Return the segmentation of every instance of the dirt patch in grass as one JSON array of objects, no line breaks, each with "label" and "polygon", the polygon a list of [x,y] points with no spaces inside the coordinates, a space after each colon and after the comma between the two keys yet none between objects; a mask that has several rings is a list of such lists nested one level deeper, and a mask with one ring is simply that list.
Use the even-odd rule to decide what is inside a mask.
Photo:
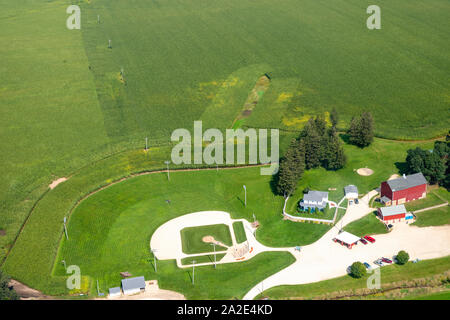
[{"label": "dirt patch in grass", "polygon": [[375,172],[372,169],[368,168],[359,168],[358,170],[357,168],[357,173],[362,176],[369,176],[373,174]]},{"label": "dirt patch in grass", "polygon": [[67,178],[63,177],[58,179],[57,179],[52,182],[49,186],[50,189],[53,189],[58,185],[63,182],[67,180]]}]

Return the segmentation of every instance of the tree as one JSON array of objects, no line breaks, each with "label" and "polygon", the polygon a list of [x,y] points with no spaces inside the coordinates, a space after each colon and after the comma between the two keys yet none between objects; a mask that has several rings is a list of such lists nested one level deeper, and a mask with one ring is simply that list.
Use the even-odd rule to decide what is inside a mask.
[{"label": "tree", "polygon": [[350,271],[352,276],[356,278],[360,278],[366,275],[367,272],[365,267],[362,263],[358,261],[359,262],[354,262],[351,266]]},{"label": "tree", "polygon": [[346,163],[347,159],[345,155],[343,147],[334,127],[331,127],[328,131],[325,139],[325,148],[324,155],[322,161],[322,166],[328,170],[337,170],[344,167]]},{"label": "tree", "polygon": [[444,183],[446,178],[446,172],[448,164],[446,166],[446,159],[441,158],[441,152],[443,152],[440,145],[438,145],[438,149],[428,150],[424,150],[418,147],[414,149],[410,149],[407,151],[406,164],[406,169],[409,174],[420,172],[423,174],[430,184],[440,183]]},{"label": "tree", "polygon": [[396,262],[400,265],[402,265],[406,264],[409,260],[409,254],[406,252],[402,250],[400,251],[399,251],[396,257]]},{"label": "tree", "polygon": [[287,150],[284,157],[280,162],[278,181],[277,185],[277,189],[278,193],[284,196],[289,196],[296,191],[298,181],[300,180],[303,174],[305,166],[305,155],[304,146],[303,142],[293,139],[291,142],[291,144]]},{"label": "tree", "polygon": [[320,166],[320,160],[322,156],[324,149],[322,145],[322,140],[316,128],[316,122],[312,117],[305,126],[302,134],[301,138],[304,142],[305,150],[305,161],[306,169],[314,168]]},{"label": "tree", "polygon": [[332,124],[332,127],[336,128],[339,120],[339,116],[335,107],[334,106],[330,114],[330,120]]},{"label": "tree", "polygon": [[13,288],[9,286],[10,277],[5,274],[0,270],[0,300],[18,300],[19,298],[18,294],[17,294]]},{"label": "tree", "polygon": [[374,123],[373,118],[370,112],[363,112],[360,117],[353,117],[351,121],[350,126],[347,132],[349,136],[350,143],[354,144],[360,147],[364,147],[368,146],[373,142],[374,134]]}]

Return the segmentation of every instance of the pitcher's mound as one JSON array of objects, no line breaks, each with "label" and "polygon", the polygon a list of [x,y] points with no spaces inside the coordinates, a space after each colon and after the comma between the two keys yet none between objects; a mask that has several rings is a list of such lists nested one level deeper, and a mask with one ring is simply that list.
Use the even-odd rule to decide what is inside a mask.
[{"label": "pitcher's mound", "polygon": [[213,236],[204,236],[202,239],[203,242],[208,243],[213,243],[215,240]]},{"label": "pitcher's mound", "polygon": [[359,168],[358,170],[357,168],[357,173],[362,176],[368,176],[372,175],[374,171],[372,169],[366,168]]}]

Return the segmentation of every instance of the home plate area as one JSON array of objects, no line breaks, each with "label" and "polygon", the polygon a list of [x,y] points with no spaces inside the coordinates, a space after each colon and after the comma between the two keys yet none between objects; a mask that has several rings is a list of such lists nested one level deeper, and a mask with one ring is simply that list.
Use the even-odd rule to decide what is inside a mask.
[{"label": "home plate area", "polygon": [[202,211],[181,216],[166,222],[157,229],[150,240],[150,247],[156,258],[162,260],[175,259],[179,268],[183,268],[195,266],[210,265],[245,261],[251,258],[257,254],[264,251],[271,251],[274,249],[263,246],[255,239],[254,235],[257,225],[251,223],[244,219],[232,219],[229,213],[221,211]]}]

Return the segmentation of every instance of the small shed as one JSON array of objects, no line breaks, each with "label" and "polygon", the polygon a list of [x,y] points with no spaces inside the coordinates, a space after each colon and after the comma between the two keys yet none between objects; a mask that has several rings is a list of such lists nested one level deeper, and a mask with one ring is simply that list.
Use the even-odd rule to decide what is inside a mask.
[{"label": "small shed", "polygon": [[349,185],[345,187],[344,186],[345,197],[348,199],[357,199],[358,197],[358,190],[356,186],[354,185]]},{"label": "small shed", "polygon": [[334,238],[334,241],[339,243],[349,248],[350,250],[353,246],[354,244],[355,246],[360,239],[361,238],[357,237],[357,236],[345,231],[343,231]]},{"label": "small shed", "polygon": [[116,297],[121,295],[121,291],[120,287],[113,287],[115,288],[110,288],[109,291],[109,297]]},{"label": "small shed", "polygon": [[139,293],[146,288],[145,278],[142,275],[141,277],[137,277],[124,279],[122,281],[121,280],[123,293],[126,295],[129,295]]}]

